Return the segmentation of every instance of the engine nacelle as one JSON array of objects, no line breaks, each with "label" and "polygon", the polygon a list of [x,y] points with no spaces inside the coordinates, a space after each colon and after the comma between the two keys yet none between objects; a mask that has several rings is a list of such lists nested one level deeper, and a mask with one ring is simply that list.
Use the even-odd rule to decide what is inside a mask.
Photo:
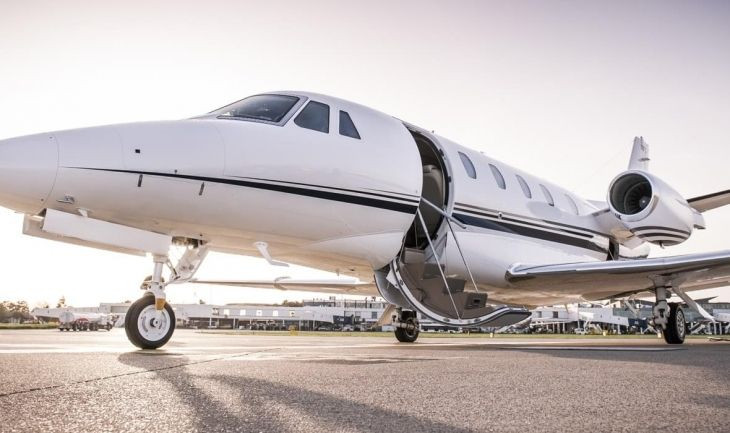
[{"label": "engine nacelle", "polygon": [[613,214],[620,222],[624,229],[615,230],[613,234],[618,234],[623,231],[623,239],[629,239],[633,235],[645,241],[664,246],[676,245],[688,239],[695,226],[701,226],[701,215],[694,211],[683,197],[658,177],[640,170],[629,170],[618,175],[611,183],[609,187],[607,201],[610,209]]}]

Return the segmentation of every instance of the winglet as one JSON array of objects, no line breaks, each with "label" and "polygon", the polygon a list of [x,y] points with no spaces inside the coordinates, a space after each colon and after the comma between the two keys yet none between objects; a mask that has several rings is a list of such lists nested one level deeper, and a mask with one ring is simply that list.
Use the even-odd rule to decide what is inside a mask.
[{"label": "winglet", "polygon": [[648,164],[650,160],[649,155],[649,148],[648,144],[644,141],[643,137],[635,137],[633,142],[633,146],[629,164],[629,170],[639,170],[648,171]]}]

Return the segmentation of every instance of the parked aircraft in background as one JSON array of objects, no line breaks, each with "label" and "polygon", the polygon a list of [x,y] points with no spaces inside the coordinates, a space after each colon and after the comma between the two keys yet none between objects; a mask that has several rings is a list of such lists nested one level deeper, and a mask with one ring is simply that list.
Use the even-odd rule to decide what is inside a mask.
[{"label": "parked aircraft in background", "polygon": [[[668,343],[682,343],[686,333],[685,315],[679,304],[666,302],[672,292],[709,320],[713,318],[686,295],[687,291],[727,285],[730,280],[730,251],[648,259],[649,243],[668,247],[685,241],[695,229],[705,228],[702,212],[730,203],[730,190],[688,200],[648,170],[648,147],[641,137],[635,139],[628,169],[610,182],[606,201],[588,201],[560,187],[401,120],[345,100],[306,92],[274,92],[249,97],[205,115],[186,120],[124,124],[40,134],[0,141],[0,205],[25,213],[24,234],[132,254],[151,254],[153,274],[143,285],[144,295],[130,307],[124,327],[131,342],[141,348],[159,348],[169,340],[175,328],[175,314],[164,298],[168,285],[190,282],[209,251],[261,256],[274,265],[299,264],[352,277],[344,279],[310,281],[282,278],[272,281],[197,281],[201,283],[383,296],[393,306],[384,319],[392,320],[398,341],[413,342],[418,336],[417,312],[451,326],[507,326],[531,315],[525,307],[619,298],[650,293],[656,297],[653,322]],[[185,247],[183,256],[173,264],[169,252],[173,245]]]}]

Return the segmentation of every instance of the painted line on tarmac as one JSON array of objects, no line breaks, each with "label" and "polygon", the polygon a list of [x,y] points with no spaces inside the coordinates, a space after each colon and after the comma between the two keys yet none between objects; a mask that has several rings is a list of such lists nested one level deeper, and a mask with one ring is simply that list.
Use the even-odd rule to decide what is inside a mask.
[{"label": "painted line on tarmac", "polygon": [[[531,342],[519,341],[464,341],[403,344],[398,342],[384,343],[349,344],[291,344],[246,346],[185,346],[181,347],[169,346],[163,349],[159,349],[154,353],[167,354],[205,354],[214,351],[230,351],[287,350],[352,349],[363,348],[396,348],[404,350],[423,348],[453,347],[516,346],[537,349],[541,347],[548,348],[560,344],[565,345],[567,341],[535,341]],[[73,347],[72,343],[67,345],[51,344],[26,344],[0,343],[0,354],[73,354],[96,353],[120,353],[135,352],[139,350],[129,345],[121,345],[105,347],[93,346],[81,347]],[[560,346],[564,348],[597,347],[599,346]]]},{"label": "painted line on tarmac", "polygon": [[687,350],[680,347],[654,347],[614,346],[560,346],[538,347],[529,347],[510,347],[504,349],[517,350],[559,350],[582,351],[624,351],[647,352],[657,352],[670,351]]}]

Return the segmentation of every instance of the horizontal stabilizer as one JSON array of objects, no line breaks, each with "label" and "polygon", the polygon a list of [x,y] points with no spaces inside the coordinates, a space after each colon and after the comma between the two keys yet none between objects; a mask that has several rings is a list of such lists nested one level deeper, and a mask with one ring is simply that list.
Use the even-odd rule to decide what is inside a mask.
[{"label": "horizontal stabilizer", "polygon": [[710,210],[730,204],[730,190],[723,191],[697,197],[687,200],[690,206],[700,212],[704,212]]}]

